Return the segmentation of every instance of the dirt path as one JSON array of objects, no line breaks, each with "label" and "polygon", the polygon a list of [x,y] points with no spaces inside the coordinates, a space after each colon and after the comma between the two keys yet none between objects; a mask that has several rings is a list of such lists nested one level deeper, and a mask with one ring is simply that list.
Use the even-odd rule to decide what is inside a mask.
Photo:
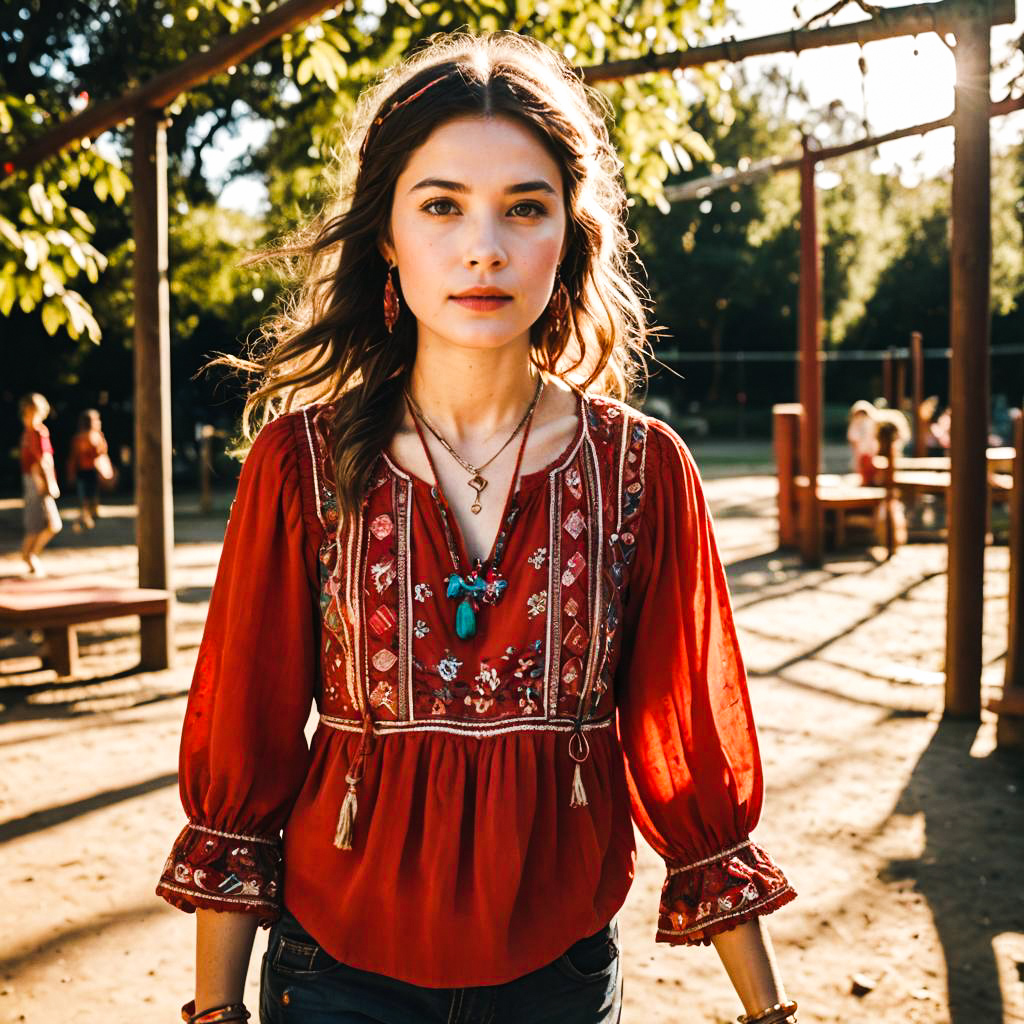
[{"label": "dirt path", "polygon": [[[830,560],[822,570],[803,571],[792,556],[775,554],[771,479],[746,477],[709,481],[758,716],[767,783],[765,812],[756,836],[785,867],[802,898],[770,919],[786,982],[801,1005],[801,1021],[981,1024],[1024,1021],[1024,800],[1024,760],[993,754],[994,726],[940,723],[945,550],[936,544],[905,547],[886,565],[861,556]],[[0,639],[0,1018],[42,1024],[172,1020],[191,987],[192,920],[152,896],[157,875],[182,818],[174,779],[180,719],[216,563],[223,520],[179,510],[176,548],[179,666],[167,673],[139,674],[131,670],[138,651],[130,622],[111,622],[81,636],[85,682],[57,685],[24,640]],[[625,1021],[631,1024],[730,1022],[740,1010],[713,950],[655,947],[652,931],[663,868],[649,850],[642,848],[637,879],[622,915],[627,976]],[[53,571],[132,576],[131,510],[123,509],[87,539],[63,537],[48,558]],[[984,655],[986,684],[1001,683],[1006,624],[1007,549],[987,552]],[[16,509],[0,506],[0,543],[13,547]],[[853,975],[864,975],[874,987],[860,998],[851,992]],[[0,557],[0,577],[16,570],[16,559]],[[256,969],[248,979],[254,1005]]]}]

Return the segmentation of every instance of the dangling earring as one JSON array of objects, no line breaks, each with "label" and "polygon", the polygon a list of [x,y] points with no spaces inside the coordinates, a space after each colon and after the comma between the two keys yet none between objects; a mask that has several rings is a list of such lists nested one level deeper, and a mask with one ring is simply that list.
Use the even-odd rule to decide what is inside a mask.
[{"label": "dangling earring", "polygon": [[393,333],[394,326],[398,319],[400,311],[400,302],[392,278],[393,267],[389,265],[383,296],[384,320],[389,334]]},{"label": "dangling earring", "polygon": [[556,284],[549,302],[547,311],[551,322],[551,328],[555,334],[562,334],[569,307],[569,296],[567,288],[558,271],[556,271]]}]

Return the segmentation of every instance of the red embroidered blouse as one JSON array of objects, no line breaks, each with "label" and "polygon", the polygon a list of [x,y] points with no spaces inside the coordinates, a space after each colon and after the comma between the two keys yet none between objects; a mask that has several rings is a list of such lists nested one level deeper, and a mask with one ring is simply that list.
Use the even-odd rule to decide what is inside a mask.
[{"label": "red embroidered blouse", "polygon": [[[622,905],[634,874],[633,820],[667,864],[656,940],[692,944],[787,903],[795,894],[769,856],[749,839],[763,803],[759,754],[727,587],[696,468],[685,445],[669,426],[608,398],[585,395],[575,440],[547,469],[523,475],[499,544],[508,586],[496,603],[482,605],[475,636],[460,640],[445,582],[454,569],[433,488],[382,454],[358,521],[339,525],[320,406],[284,416],[263,429],[246,460],[233,506],[186,712],[180,758],[181,797],[189,819],[166,863],[157,891],[177,907],[251,911],[269,924],[285,903],[332,956],[352,966],[432,988],[500,984],[538,968],[605,924]],[[358,792],[351,850],[334,845],[340,809],[351,787]],[[320,715],[310,748],[303,735],[312,701]]]}]

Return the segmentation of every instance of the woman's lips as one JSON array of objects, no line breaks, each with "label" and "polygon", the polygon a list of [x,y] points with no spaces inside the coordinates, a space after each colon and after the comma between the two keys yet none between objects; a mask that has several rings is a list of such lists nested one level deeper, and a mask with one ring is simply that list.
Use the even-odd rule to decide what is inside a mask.
[{"label": "woman's lips", "polygon": [[452,300],[464,308],[481,312],[492,312],[512,301],[512,296],[492,296],[470,295],[468,296],[452,296]]}]

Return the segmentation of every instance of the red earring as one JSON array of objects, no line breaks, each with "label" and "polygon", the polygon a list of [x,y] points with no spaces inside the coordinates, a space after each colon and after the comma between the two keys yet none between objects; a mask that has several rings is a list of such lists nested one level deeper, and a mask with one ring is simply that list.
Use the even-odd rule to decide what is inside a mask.
[{"label": "red earring", "polygon": [[547,311],[551,321],[551,326],[554,333],[560,334],[564,327],[568,312],[569,304],[569,294],[564,282],[556,272],[557,283],[549,302]]},{"label": "red earring", "polygon": [[384,320],[389,334],[393,333],[394,326],[398,319],[400,311],[400,302],[392,278],[393,267],[389,266],[383,296]]}]

